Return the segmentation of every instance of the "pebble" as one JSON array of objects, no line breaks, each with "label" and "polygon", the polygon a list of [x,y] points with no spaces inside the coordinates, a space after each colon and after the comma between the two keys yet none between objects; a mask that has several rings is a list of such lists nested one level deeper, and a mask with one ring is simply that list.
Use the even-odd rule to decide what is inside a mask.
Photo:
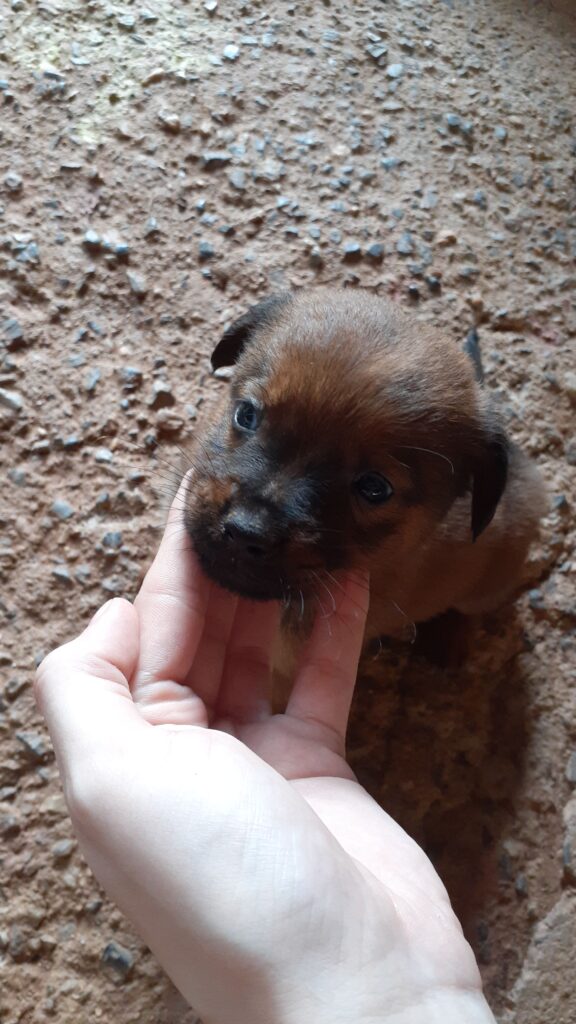
[{"label": "pebble", "polygon": [[15,171],[9,171],[4,177],[3,182],[8,191],[15,194],[21,192],[23,185],[23,180]]},{"label": "pebble", "polygon": [[216,0],[205,0],[204,5],[205,10],[210,14],[214,13],[217,9],[218,4]]},{"label": "pebble", "polygon": [[63,521],[67,520],[75,514],[75,510],[64,500],[56,499],[51,506],[52,513],[58,518]]},{"label": "pebble", "polygon": [[389,64],[386,69],[386,73],[389,78],[393,79],[397,79],[401,77],[404,72],[404,65],[400,63]]},{"label": "pebble", "polygon": [[149,404],[154,409],[158,409],[170,407],[175,404],[175,399],[172,390],[171,385],[165,381],[156,380],[153,384],[153,395]]},{"label": "pebble", "polygon": [[177,434],[182,430],[184,423],[183,418],[170,409],[161,409],[158,413],[156,419],[156,426],[159,434]]},{"label": "pebble", "polygon": [[366,255],[371,259],[375,261],[379,261],[383,259],[385,251],[385,246],[381,243],[374,243],[368,247],[366,251]]},{"label": "pebble", "polygon": [[388,52],[387,46],[381,43],[372,43],[365,47],[365,51],[380,67],[383,64]]},{"label": "pebble", "polygon": [[414,240],[412,235],[409,231],[405,231],[401,236],[396,245],[397,252],[402,255],[408,255],[414,253]]},{"label": "pebble", "polygon": [[496,126],[494,129],[494,137],[499,141],[506,141],[508,134],[507,129],[503,126]]},{"label": "pebble", "polygon": [[205,261],[214,258],[216,254],[214,249],[211,243],[205,240],[201,240],[198,246],[198,256],[201,261]]},{"label": "pebble", "polygon": [[127,391],[131,391],[135,390],[141,386],[143,382],[143,372],[137,368],[129,366],[121,368],[119,374],[123,390]]},{"label": "pebble", "polygon": [[102,541],[102,545],[106,548],[113,550],[117,550],[121,548],[122,544],[122,535],[120,531],[110,531],[104,534]]},{"label": "pebble", "polygon": [[566,769],[566,780],[572,784],[576,784],[576,751],[571,754]]},{"label": "pebble", "polygon": [[43,763],[50,752],[50,748],[42,735],[32,732],[17,732],[16,738],[32,761],[39,763]]},{"label": "pebble", "polygon": [[72,584],[72,578],[67,568],[63,567],[57,567],[52,570],[52,575],[57,582],[64,585],[68,586]]},{"label": "pebble", "polygon": [[229,44],[224,47],[223,52],[224,58],[230,61],[235,61],[240,54],[240,49],[237,45],[233,44]]},{"label": "pebble", "polygon": [[225,151],[204,151],[201,155],[201,165],[203,169],[209,171],[221,168],[230,163],[231,159],[231,155]]},{"label": "pebble", "polygon": [[24,333],[21,325],[17,319],[10,318],[2,322],[2,324],[0,328],[5,339],[8,349],[18,348],[24,340]]},{"label": "pebble", "polygon": [[156,83],[162,80],[165,76],[165,72],[163,68],[157,67],[150,71],[143,80],[143,83],[145,86],[151,84]]},{"label": "pebble", "polygon": [[97,385],[101,378],[101,372],[98,368],[94,368],[89,371],[84,380],[84,389],[90,394],[94,393]]},{"label": "pebble", "polygon": [[68,859],[76,848],[77,844],[74,840],[68,838],[66,839],[60,840],[53,844],[51,851],[52,856],[55,861],[63,861]]},{"label": "pebble", "polygon": [[85,232],[83,243],[86,247],[94,249],[102,247],[102,240],[99,234],[93,229],[90,229]]},{"label": "pebble", "polygon": [[130,14],[118,15],[116,19],[118,26],[125,31],[132,32],[136,25],[136,18]]},{"label": "pebble", "polygon": [[107,944],[102,953],[102,960],[104,964],[110,967],[121,976],[127,977],[133,966],[134,962],[134,958],[129,950],[114,941],[112,941]]},{"label": "pebble", "polygon": [[243,191],[246,186],[246,175],[244,170],[240,168],[233,168],[228,175],[228,180],[233,187],[239,191]]},{"label": "pebble", "polygon": [[346,242],[343,247],[343,259],[349,261],[354,261],[358,259],[362,256],[362,248],[359,243],[351,241],[352,242]]},{"label": "pebble", "polygon": [[132,271],[127,271],[127,279],[132,292],[138,299],[142,299],[148,294],[148,285],[144,276]]},{"label": "pebble", "polygon": [[97,449],[94,455],[95,459],[98,463],[109,463],[113,461],[113,454],[111,450],[107,448],[104,447]]},{"label": "pebble", "polygon": [[163,129],[172,134],[178,134],[181,129],[181,121],[178,115],[172,112],[166,110],[162,110],[158,113],[157,117]]},{"label": "pebble", "polygon": [[158,223],[154,217],[150,217],[147,222],[144,231],[144,237],[149,237],[158,233],[159,229]]},{"label": "pebble", "polygon": [[0,815],[0,837],[6,840],[13,838],[20,833],[21,827],[20,823],[14,815],[7,814],[5,815]]},{"label": "pebble", "polygon": [[16,392],[1,388],[0,389],[0,407],[4,408],[15,415],[19,414],[24,409],[23,401],[20,395]]}]

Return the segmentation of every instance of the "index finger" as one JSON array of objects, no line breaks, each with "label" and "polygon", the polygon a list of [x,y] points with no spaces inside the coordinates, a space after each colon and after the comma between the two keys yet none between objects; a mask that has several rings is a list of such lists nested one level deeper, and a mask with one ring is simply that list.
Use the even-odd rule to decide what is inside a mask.
[{"label": "index finger", "polygon": [[211,584],[201,570],[185,525],[184,514],[188,478],[184,478],[170,510],[166,527],[158,552],[135,601],[140,621],[140,652],[132,683],[135,699],[144,698],[147,704],[152,697],[155,683],[168,680],[185,684],[203,632]]},{"label": "index finger", "polygon": [[363,641],[369,602],[369,581],[367,573],[343,575],[337,583],[339,588],[334,594],[335,612],[328,618],[317,616],[312,634],[305,648],[286,711],[289,716],[318,723],[328,728],[344,741]]}]

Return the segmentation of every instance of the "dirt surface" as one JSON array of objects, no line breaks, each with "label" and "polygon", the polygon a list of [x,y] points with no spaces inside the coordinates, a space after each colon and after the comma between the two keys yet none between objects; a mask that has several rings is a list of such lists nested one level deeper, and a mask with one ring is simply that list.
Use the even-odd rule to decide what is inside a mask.
[{"label": "dirt surface", "polygon": [[166,472],[192,437],[203,408],[225,384],[210,379],[207,358],[223,327],[253,300],[279,288],[341,283],[395,297],[423,319],[443,326],[457,342],[478,325],[489,386],[497,395],[512,434],[539,462],[551,492],[543,539],[528,568],[527,590],[516,606],[478,626],[473,655],[459,672],[433,670],[406,647],[389,651],[362,671],[350,741],[353,764],[372,792],[425,845],[446,882],[481,965],[487,993],[501,1024],[572,1024],[576,1019],[576,733],[574,547],[576,369],[574,339],[576,11],[573,5],[517,0],[270,3],[49,0],[7,0],[0,8],[0,677],[0,1022],[191,1024],[194,1019],[118,912],[103,897],[78,853],[60,793],[53,757],[30,693],[34,661],[75,632],[110,594],[131,594],[158,541]]}]

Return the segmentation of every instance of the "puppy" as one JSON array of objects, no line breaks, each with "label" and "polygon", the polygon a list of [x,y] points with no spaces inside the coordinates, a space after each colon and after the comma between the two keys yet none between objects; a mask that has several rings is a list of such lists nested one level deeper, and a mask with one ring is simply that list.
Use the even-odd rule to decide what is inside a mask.
[{"label": "puppy", "polygon": [[422,623],[452,608],[468,615],[494,609],[513,595],[521,579],[523,564],[543,509],[543,492],[536,470],[505,435],[478,380],[478,363],[442,334],[408,318],[392,304],[365,292],[318,289],[310,293],[280,294],[253,307],[227,330],[212,355],[212,368],[235,367],[229,399],[198,442],[194,457],[196,471],[186,499],[185,522],[204,571],[220,585],[251,600],[283,600],[298,618],[302,608],[329,608],[337,570],[366,567],[370,570],[371,603],[365,638],[404,635],[407,624]]}]

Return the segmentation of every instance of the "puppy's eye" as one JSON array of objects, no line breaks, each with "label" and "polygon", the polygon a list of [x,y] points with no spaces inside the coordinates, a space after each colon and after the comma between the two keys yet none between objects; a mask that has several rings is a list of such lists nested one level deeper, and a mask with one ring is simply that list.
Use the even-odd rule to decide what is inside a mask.
[{"label": "puppy's eye", "polygon": [[395,492],[390,482],[383,476],[376,472],[368,472],[356,479],[354,486],[356,491],[363,499],[374,505],[382,504],[389,500]]},{"label": "puppy's eye", "polygon": [[241,400],[236,405],[233,416],[234,425],[240,430],[246,432],[252,432],[256,431],[260,423],[262,414],[260,409],[255,403],[250,400]]}]

